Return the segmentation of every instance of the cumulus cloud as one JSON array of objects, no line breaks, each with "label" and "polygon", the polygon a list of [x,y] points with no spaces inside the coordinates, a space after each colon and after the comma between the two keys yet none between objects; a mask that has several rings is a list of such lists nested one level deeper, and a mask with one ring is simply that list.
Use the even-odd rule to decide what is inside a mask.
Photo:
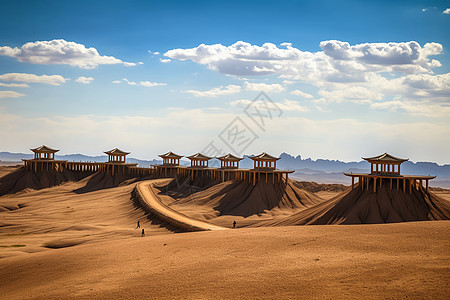
[{"label": "cumulus cloud", "polygon": [[85,69],[92,69],[98,67],[99,65],[118,64],[122,64],[126,66],[135,66],[135,63],[123,62],[123,61],[112,56],[101,56],[96,49],[92,47],[88,48],[81,44],[66,41],[63,39],[56,39],[51,41],[39,41],[26,43],[19,48],[17,47],[12,48],[8,46],[0,46],[0,55],[8,56],[16,58],[18,61],[35,64],[64,64],[79,67]]},{"label": "cumulus cloud", "polygon": [[282,85],[278,84],[255,83],[246,82],[244,84],[244,88],[247,90],[252,91],[261,92],[261,91],[269,93],[270,92],[274,93],[278,93],[284,91],[285,89]]},{"label": "cumulus cloud", "polygon": [[167,63],[171,61],[171,59],[160,59],[160,62],[165,63]]},{"label": "cumulus cloud", "polygon": [[275,111],[289,111],[306,112],[310,110],[307,107],[303,106],[298,102],[293,100],[285,99],[281,102],[262,101],[262,100],[253,101],[245,99],[238,100],[228,103],[232,106],[236,106],[245,108],[251,104],[261,110],[264,111],[270,110]]},{"label": "cumulus cloud", "polygon": [[357,86],[352,86],[345,89],[333,90],[334,91],[321,90],[317,93],[323,97],[317,100],[313,100],[314,103],[324,103],[335,102],[340,103],[346,101],[350,101],[356,103],[371,103],[375,100],[382,100],[383,94],[372,89],[369,89],[365,87]]},{"label": "cumulus cloud", "polygon": [[142,86],[150,87],[157,86],[164,86],[168,84],[164,83],[159,83],[147,81],[143,81],[139,83]]},{"label": "cumulus cloud", "polygon": [[[315,100],[316,104],[351,102],[368,104],[378,101],[393,99],[400,101],[417,98],[430,103],[437,102],[448,102],[447,74],[437,75],[433,73],[434,68],[441,66],[440,62],[432,57],[443,53],[443,45],[433,42],[421,45],[417,41],[380,43],[364,43],[352,45],[350,43],[336,40],[327,40],[320,43],[321,51],[313,52],[303,51],[294,47],[289,43],[282,43],[279,47],[271,43],[266,43],[260,46],[240,41],[228,46],[218,44],[210,45],[202,44],[197,47],[188,49],[174,49],[167,51],[164,55],[173,60],[189,60],[206,66],[210,69],[231,76],[244,77],[264,75],[276,75],[288,82],[297,81],[313,85],[319,89],[320,99]],[[243,85],[254,91],[249,82]],[[294,92],[303,97],[312,98],[299,92]]]},{"label": "cumulus cloud", "polygon": [[0,81],[0,86],[11,87],[29,87],[29,85],[24,83],[19,83],[21,84],[15,83],[1,83]]},{"label": "cumulus cloud", "polygon": [[165,83],[161,83],[146,81],[142,81],[138,83],[133,81],[130,81],[126,78],[121,79],[123,80],[116,80],[112,83],[119,84],[123,82],[127,83],[129,85],[136,86],[140,85],[141,86],[149,87],[160,86],[164,86],[168,85]]},{"label": "cumulus cloud", "polygon": [[443,13],[444,14],[450,14],[450,8],[448,8],[444,10]]},{"label": "cumulus cloud", "polygon": [[227,47],[220,44],[208,45],[202,44],[197,47],[188,49],[174,49],[167,51],[164,55],[172,59],[183,60],[190,60],[200,64],[207,65],[210,69],[224,74],[241,76],[278,74],[286,78],[303,80],[313,82],[319,79],[335,82],[346,82],[365,81],[365,72],[384,72],[395,71],[404,73],[421,72],[429,72],[433,67],[441,66],[439,62],[429,58],[429,56],[441,54],[443,50],[442,45],[437,43],[428,43],[422,47],[416,41],[396,43],[367,43],[352,45],[346,42],[334,40],[320,42],[320,46],[322,50],[314,53],[300,50],[287,43],[283,43],[283,48],[278,48],[275,44],[267,43],[260,46],[240,41]]},{"label": "cumulus cloud", "polygon": [[24,73],[5,73],[7,74],[0,75],[0,80],[8,82],[15,82],[36,83],[40,83],[52,85],[59,85],[66,82],[68,80],[63,77],[59,75],[39,75]]},{"label": "cumulus cloud", "polygon": [[301,91],[297,89],[298,90],[294,90],[290,92],[290,94],[303,97],[304,98],[313,98],[313,96],[307,93]]},{"label": "cumulus cloud", "polygon": [[75,81],[79,83],[85,84],[89,84],[95,79],[91,77],[87,77],[81,76],[79,77],[78,77]]},{"label": "cumulus cloud", "polygon": [[185,93],[189,93],[195,96],[196,97],[217,97],[217,96],[233,94],[237,93],[241,91],[241,87],[236,85],[230,85],[226,86],[220,86],[206,91],[188,90],[184,91]]},{"label": "cumulus cloud", "polygon": [[25,96],[25,94],[14,92],[16,91],[0,91],[0,99],[7,98],[16,98],[20,97]]},{"label": "cumulus cloud", "polygon": [[369,106],[373,109],[389,111],[394,112],[405,112],[413,115],[431,117],[445,117],[450,115],[450,106],[442,106],[435,104],[423,103],[415,101],[404,101],[394,100],[390,101],[373,103]]}]

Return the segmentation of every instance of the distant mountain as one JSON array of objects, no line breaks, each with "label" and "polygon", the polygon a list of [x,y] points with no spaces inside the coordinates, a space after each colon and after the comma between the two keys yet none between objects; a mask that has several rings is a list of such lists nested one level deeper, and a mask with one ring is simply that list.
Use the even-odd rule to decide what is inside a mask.
[{"label": "distant mountain", "polygon": [[[349,178],[342,174],[344,172],[368,172],[370,169],[370,165],[367,161],[351,162],[345,162],[337,160],[320,159],[314,160],[308,158],[303,160],[300,155],[294,156],[287,153],[282,153],[277,163],[277,168],[282,169],[295,170],[293,176],[301,180],[315,181],[321,183],[349,183]],[[450,187],[450,165],[441,165],[431,162],[415,162],[408,161],[403,163],[401,168],[402,174],[433,175],[439,177],[433,182],[439,182],[441,187]],[[67,155],[56,155],[56,159],[72,161],[90,161],[103,162],[107,161],[107,156],[90,156],[79,154],[71,154]],[[33,158],[33,154],[14,153],[6,152],[0,152],[0,162],[3,164],[9,164],[12,162],[21,162],[21,159],[28,159]],[[126,162],[133,163],[138,163],[139,166],[144,167],[162,163],[160,159],[146,160],[142,160],[129,157]],[[240,168],[253,168],[253,162],[247,155],[240,163]],[[213,159],[209,165],[213,167],[217,167],[221,164],[217,159]],[[181,165],[189,165],[189,161],[185,159],[181,159]]]}]

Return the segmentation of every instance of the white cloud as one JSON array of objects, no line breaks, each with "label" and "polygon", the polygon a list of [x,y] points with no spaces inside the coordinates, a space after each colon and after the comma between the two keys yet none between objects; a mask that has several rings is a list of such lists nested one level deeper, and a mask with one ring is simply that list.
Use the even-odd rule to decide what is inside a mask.
[{"label": "white cloud", "polygon": [[150,50],[147,51],[151,54],[158,55],[160,54],[160,52],[153,52]]},{"label": "white cloud", "polygon": [[0,86],[11,87],[29,87],[29,85],[24,83],[19,83],[21,84],[15,83],[1,83],[0,81]]},{"label": "white cloud", "polygon": [[136,82],[130,81],[126,78],[123,78],[122,81],[127,83],[129,85],[135,86],[138,84]]},{"label": "white cloud", "polygon": [[278,84],[273,84],[257,83],[253,83],[245,82],[244,85],[245,90],[260,92],[262,91],[267,93],[271,92],[274,93],[278,93],[284,91],[285,89],[282,85]]},{"label": "white cloud", "polygon": [[137,64],[125,62],[112,56],[103,56],[98,53],[97,49],[93,48],[86,48],[84,45],[73,42],[69,42],[62,39],[57,39],[50,41],[39,41],[26,43],[19,48],[18,47],[12,48],[8,46],[4,46],[0,47],[0,55],[8,56],[16,58],[18,61],[35,64],[64,64],[78,67],[86,69],[92,69],[105,64],[123,64],[126,66],[133,66]]},{"label": "white cloud", "polygon": [[25,96],[25,94],[14,92],[16,91],[0,91],[0,99],[5,98],[16,98],[20,97]]},{"label": "white cloud", "polygon": [[188,90],[184,91],[185,93],[189,93],[194,95],[196,97],[216,97],[222,95],[226,95],[233,94],[237,93],[241,91],[241,87],[236,85],[229,85],[224,87],[222,86],[214,88],[211,89],[206,91]]},{"label": "white cloud", "polygon": [[444,14],[450,14],[450,8],[448,8],[444,10],[443,13]]},{"label": "white cloud", "polygon": [[392,101],[380,102],[371,104],[371,108],[378,110],[384,110],[394,112],[403,112],[414,115],[419,116],[434,117],[432,118],[441,117],[446,117],[450,115],[450,106],[442,106],[435,104],[431,104],[414,101],[402,101],[394,100]]},{"label": "white cloud", "polygon": [[317,100],[313,100],[314,103],[324,103],[335,102],[339,103],[347,101],[347,102],[362,103],[372,103],[373,100],[382,100],[383,94],[367,88],[359,86],[350,86],[345,89],[333,90],[334,91],[321,90],[317,93],[323,97]]},{"label": "white cloud", "polygon": [[14,82],[37,83],[42,83],[52,85],[59,85],[66,82],[68,80],[63,77],[59,75],[39,75],[23,73],[5,73],[7,74],[0,75],[0,80],[8,82]]},{"label": "white cloud", "polygon": [[159,86],[164,86],[168,84],[164,83],[159,83],[147,81],[144,81],[139,83],[142,86],[148,87]]},{"label": "white cloud", "polygon": [[253,101],[245,99],[238,100],[228,103],[232,106],[238,106],[244,108],[251,104],[255,107],[263,111],[271,110],[270,111],[291,111],[306,112],[310,110],[307,107],[300,105],[300,103],[296,101],[285,99],[281,102],[261,101],[263,100]]},{"label": "white cloud", "polygon": [[[367,43],[352,45],[346,42],[332,40],[320,42],[320,46],[323,51],[312,53],[294,48],[288,43],[282,43],[287,48],[279,48],[270,42],[259,46],[240,41],[230,46],[224,46],[220,44],[210,45],[202,44],[195,48],[187,49],[175,49],[167,51],[164,55],[172,59],[185,60],[191,60],[197,63],[207,65],[210,69],[225,74],[242,76],[257,75],[279,74],[287,78],[306,80],[312,82],[318,79],[329,81],[365,81],[364,72],[387,72],[392,70],[405,73],[418,72],[429,72],[432,68],[440,65],[438,61],[429,59],[427,56],[441,54],[443,50],[442,45],[435,43],[425,44],[422,48],[418,43],[413,41],[405,43]],[[351,71],[358,73],[351,76]]]},{"label": "white cloud", "polygon": [[231,76],[244,77],[275,74],[289,82],[294,80],[303,82],[319,88],[322,98],[314,101],[325,105],[331,102],[351,102],[368,104],[377,101],[392,99],[403,101],[419,98],[429,103],[438,102],[449,102],[448,93],[447,74],[435,75],[432,69],[441,66],[440,62],[432,57],[443,53],[443,46],[438,43],[426,43],[422,45],[414,41],[407,42],[367,43],[352,45],[346,42],[334,40],[320,42],[321,51],[314,52],[302,51],[285,42],[279,47],[271,43],[266,43],[261,46],[239,41],[229,46],[224,46],[220,44],[208,45],[202,44],[197,47],[189,49],[175,49],[167,51],[164,55],[174,60],[190,60],[199,64],[205,65],[210,69]]},{"label": "white cloud", "polygon": [[290,94],[303,97],[304,98],[313,98],[313,96],[307,93],[301,91],[297,89],[298,90],[294,90],[290,92]]},{"label": "white cloud", "polygon": [[171,61],[171,59],[160,59],[160,62],[165,63],[167,63]]},{"label": "white cloud", "polygon": [[89,84],[95,79],[91,77],[87,77],[81,76],[79,77],[78,77],[75,81],[79,83],[85,84]]},{"label": "white cloud", "polygon": [[165,83],[161,83],[146,81],[142,81],[138,83],[133,81],[130,81],[126,78],[121,79],[123,80],[116,80],[112,83],[119,84],[123,82],[127,83],[129,85],[136,86],[138,85],[148,87],[160,86],[164,86],[168,85]]}]

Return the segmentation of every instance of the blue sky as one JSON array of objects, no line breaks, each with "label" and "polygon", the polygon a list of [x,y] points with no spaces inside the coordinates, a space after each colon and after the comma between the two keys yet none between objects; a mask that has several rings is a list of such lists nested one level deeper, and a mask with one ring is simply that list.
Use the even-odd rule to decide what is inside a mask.
[{"label": "blue sky", "polygon": [[[61,153],[80,153],[96,155],[115,146],[130,151],[134,157],[149,159],[170,150],[188,155],[205,149],[211,142],[224,153],[249,154],[265,151],[276,155],[285,152],[304,157],[338,159],[348,161],[385,152],[419,161],[449,163],[450,143],[450,34],[450,1],[306,1],[0,1],[0,129],[1,151],[25,152],[29,148],[44,144],[61,149]],[[252,142],[236,145],[228,132],[238,125],[247,130]],[[264,112],[268,107],[272,114],[261,127],[251,110]],[[263,90],[271,100],[253,101]],[[237,116],[242,123],[233,123]]]}]

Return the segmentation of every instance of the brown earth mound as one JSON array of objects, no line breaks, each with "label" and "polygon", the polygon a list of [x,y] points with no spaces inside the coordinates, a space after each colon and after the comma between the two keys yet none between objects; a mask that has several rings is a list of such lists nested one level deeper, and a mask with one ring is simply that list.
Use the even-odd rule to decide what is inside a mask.
[{"label": "brown earth mound", "polygon": [[0,178],[0,195],[11,194],[16,193],[25,189],[32,189],[37,190],[61,184],[61,183],[71,181],[77,181],[93,173],[85,172],[72,172],[64,169],[63,172],[47,171],[43,171],[36,173],[28,171],[22,167]]},{"label": "brown earth mound", "polygon": [[288,184],[282,183],[273,184],[262,182],[257,183],[255,186],[247,182],[241,181],[228,181],[216,184],[212,182],[207,183],[207,188],[198,187],[201,191],[195,191],[189,195],[185,195],[192,185],[186,184],[180,185],[179,189],[174,191],[173,180],[168,189],[171,195],[181,195],[181,197],[169,205],[177,210],[186,206],[196,206],[201,207],[203,211],[209,210],[209,218],[227,215],[247,217],[256,214],[268,213],[275,214],[282,212],[285,213],[292,213],[320,203],[323,199],[307,191],[298,188],[289,181]]},{"label": "brown earth mound", "polygon": [[418,190],[413,189],[412,193],[395,190],[391,190],[388,183],[384,183],[381,188],[377,188],[377,192],[373,193],[373,185],[367,190],[363,191],[357,187],[353,190],[349,188],[347,192],[322,203],[306,209],[282,220],[260,222],[257,226],[273,226],[308,225],[312,224],[316,225],[327,224],[368,224],[436,220],[450,220],[450,201],[444,199],[430,192],[428,193],[422,189]]},{"label": "brown earth mound", "polygon": [[292,180],[292,183],[297,187],[304,190],[314,193],[326,191],[327,192],[341,192],[346,191],[348,187],[344,185],[340,184],[320,184],[315,182],[299,181]]}]

